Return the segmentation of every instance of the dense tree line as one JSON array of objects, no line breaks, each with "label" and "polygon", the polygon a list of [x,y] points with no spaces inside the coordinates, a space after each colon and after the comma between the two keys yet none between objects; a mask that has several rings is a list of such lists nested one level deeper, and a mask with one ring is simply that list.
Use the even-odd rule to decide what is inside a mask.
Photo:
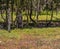
[{"label": "dense tree line", "polygon": [[[42,11],[46,10],[47,15],[49,10],[50,12],[51,10],[51,18],[49,22],[47,23],[47,27],[52,21],[53,15],[53,11],[56,11],[56,16],[57,14],[58,9],[59,11],[60,5],[59,7],[60,3],[60,0],[0,0],[0,12],[1,16],[5,23],[5,25],[9,32],[11,30],[11,26],[17,25],[16,26],[17,28],[21,28],[19,27],[23,28],[23,18],[22,20],[23,14],[21,13],[25,12],[27,14],[25,14],[27,18],[27,26],[29,22],[30,21],[28,21],[30,17],[31,22],[32,21],[36,26],[38,21],[38,16],[40,15]],[[36,16],[36,21],[32,19],[32,16],[34,12]],[[16,13],[16,17],[15,21],[13,21],[13,17],[14,11]],[[3,15],[5,12],[6,16],[4,17]]]}]

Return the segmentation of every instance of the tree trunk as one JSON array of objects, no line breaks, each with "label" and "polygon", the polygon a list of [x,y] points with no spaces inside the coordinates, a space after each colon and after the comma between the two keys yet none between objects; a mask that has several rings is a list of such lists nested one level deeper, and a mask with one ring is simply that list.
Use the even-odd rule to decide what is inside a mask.
[{"label": "tree trunk", "polygon": [[48,24],[47,25],[51,24],[53,17],[53,0],[51,3],[51,18]]},{"label": "tree trunk", "polygon": [[30,20],[36,24],[36,23],[32,18],[32,10],[33,12],[32,7],[33,9],[32,4],[32,0],[31,0],[30,11]]},{"label": "tree trunk", "polygon": [[6,21],[7,29],[10,33],[11,27],[11,10],[9,6],[9,1],[7,0],[6,7],[7,5],[6,10]]},{"label": "tree trunk", "polygon": [[11,14],[10,13],[11,11],[9,7],[7,10],[7,16],[8,20],[7,18],[8,28],[9,33],[11,29]]},{"label": "tree trunk", "polygon": [[23,28],[23,26],[22,15],[20,9],[18,9],[16,18],[17,24],[16,23],[17,27],[18,28]]}]

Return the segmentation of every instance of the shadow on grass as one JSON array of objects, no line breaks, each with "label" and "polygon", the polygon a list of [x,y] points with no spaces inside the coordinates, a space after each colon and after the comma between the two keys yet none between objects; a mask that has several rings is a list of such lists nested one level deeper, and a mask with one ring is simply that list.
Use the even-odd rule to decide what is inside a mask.
[{"label": "shadow on grass", "polygon": [[[23,24],[23,28],[19,28],[19,29],[26,29],[27,28],[27,29],[32,29],[32,28],[50,28],[51,27],[51,28],[54,28],[54,27],[60,27],[60,21],[52,21],[50,24],[47,23],[49,22],[49,20],[48,21],[45,21],[45,20],[40,20],[40,21],[39,20],[37,24],[34,24],[34,23],[28,23],[28,25],[25,23],[25,24]],[[7,26],[5,22],[0,22],[0,29],[4,29],[7,30]],[[16,27],[15,25],[11,25],[11,28],[12,30],[15,29]],[[48,25],[47,25],[48,24]]]}]

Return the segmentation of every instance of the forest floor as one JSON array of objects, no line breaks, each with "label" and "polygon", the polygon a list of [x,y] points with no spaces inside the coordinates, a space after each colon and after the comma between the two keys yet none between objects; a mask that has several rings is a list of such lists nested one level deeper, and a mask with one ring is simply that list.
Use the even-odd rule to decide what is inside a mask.
[{"label": "forest floor", "polygon": [[[53,25],[54,27],[49,26],[51,27],[44,27],[44,26],[40,28],[28,28],[18,29],[16,28],[9,33],[9,32],[3,29],[1,30],[0,28],[0,49],[60,49],[60,22],[58,24],[57,22],[52,24],[55,24]],[[46,22],[46,18],[48,20],[50,20],[51,16],[49,15],[40,15],[39,18],[39,20],[45,20]],[[56,15],[56,12],[53,18],[54,22],[55,20],[60,21],[60,13],[60,11],[58,15]],[[4,22],[4,21],[1,17],[0,15],[0,22]],[[26,18],[28,17],[24,16],[23,19],[24,20],[28,20]],[[35,20],[36,20],[36,17],[33,16],[32,18]],[[16,16],[14,13],[14,21],[16,17]],[[42,25],[41,23],[40,26]],[[30,22],[30,19],[29,20]],[[57,26],[59,27],[56,27]]]},{"label": "forest floor", "polygon": [[17,28],[13,30],[9,33],[9,32],[5,30],[1,30],[0,28],[0,49],[60,49],[60,27],[52,27],[54,28],[49,27],[47,28],[31,28],[17,29]]}]

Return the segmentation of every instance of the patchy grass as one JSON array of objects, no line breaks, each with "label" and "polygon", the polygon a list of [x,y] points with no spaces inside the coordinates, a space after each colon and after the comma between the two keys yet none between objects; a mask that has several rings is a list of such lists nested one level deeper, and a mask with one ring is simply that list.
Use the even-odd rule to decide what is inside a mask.
[{"label": "patchy grass", "polygon": [[52,28],[30,28],[20,29],[16,29],[12,30],[9,34],[9,32],[5,30],[0,30],[0,37],[3,37],[8,39],[13,38],[20,39],[21,37],[21,35],[26,34],[34,36],[41,36],[41,38],[45,38],[49,39],[50,37],[50,39],[59,38],[60,36],[60,28],[59,27],[56,27]]},{"label": "patchy grass", "polygon": [[24,48],[29,49],[60,49],[60,27],[56,27],[52,28],[48,27],[50,28],[31,28],[17,29],[17,28],[13,30],[9,33],[8,31],[4,30],[0,30],[0,49],[26,49]]},{"label": "patchy grass", "polygon": [[55,27],[51,28],[53,27],[49,27],[47,28],[28,28],[18,29],[16,28],[9,33],[9,32],[5,30],[1,30],[0,28],[0,49],[60,49],[60,27]]}]

